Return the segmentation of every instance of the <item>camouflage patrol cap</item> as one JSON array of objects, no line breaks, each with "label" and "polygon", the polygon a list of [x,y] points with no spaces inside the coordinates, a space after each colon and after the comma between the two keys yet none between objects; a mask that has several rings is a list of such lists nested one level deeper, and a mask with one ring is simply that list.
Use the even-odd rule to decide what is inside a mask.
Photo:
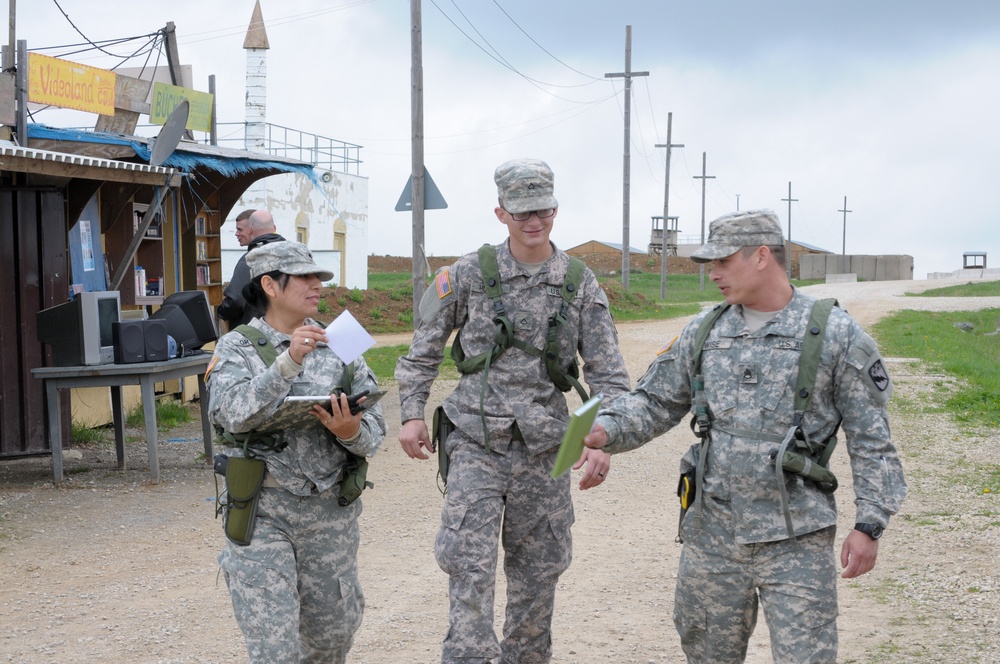
[{"label": "camouflage patrol cap", "polygon": [[548,165],[543,161],[535,159],[517,159],[505,162],[496,169],[494,179],[497,186],[501,207],[508,212],[516,213],[558,208],[558,203],[553,194],[554,182],[554,174]]},{"label": "camouflage patrol cap", "polygon": [[246,263],[253,279],[270,272],[276,271],[291,275],[315,275],[325,282],[333,280],[333,273],[323,269],[316,264],[311,253],[307,247],[301,243],[290,241],[277,241],[264,244],[247,252]]},{"label": "camouflage patrol cap", "polygon": [[763,209],[734,213],[722,216],[711,222],[708,242],[690,256],[695,262],[704,263],[730,256],[744,247],[779,246],[784,245],[784,237],[776,214],[768,209]]}]

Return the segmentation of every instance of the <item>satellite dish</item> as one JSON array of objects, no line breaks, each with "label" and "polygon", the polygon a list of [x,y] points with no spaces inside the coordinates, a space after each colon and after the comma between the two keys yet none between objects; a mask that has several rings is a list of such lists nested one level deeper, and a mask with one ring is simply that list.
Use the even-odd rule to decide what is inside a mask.
[{"label": "satellite dish", "polygon": [[167,120],[155,139],[152,148],[149,162],[151,166],[161,166],[173,153],[185,131],[190,107],[188,99],[183,99],[170,114]]}]

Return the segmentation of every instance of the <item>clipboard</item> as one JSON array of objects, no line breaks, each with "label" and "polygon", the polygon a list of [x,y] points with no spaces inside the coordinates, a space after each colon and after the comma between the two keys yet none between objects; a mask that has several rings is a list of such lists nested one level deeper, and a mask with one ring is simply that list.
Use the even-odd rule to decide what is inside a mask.
[{"label": "clipboard", "polygon": [[597,394],[573,411],[565,434],[559,448],[558,453],[551,472],[551,477],[556,478],[568,470],[579,460],[584,448],[583,439],[591,431],[600,406],[603,400],[603,394]]},{"label": "clipboard", "polygon": [[[330,407],[330,395],[324,396],[290,396],[285,398],[272,417],[265,422],[260,431],[264,433],[271,433],[291,429],[304,429],[325,428],[322,422],[310,414],[313,405],[319,404],[329,411]],[[388,392],[382,391],[367,394],[363,406],[368,407],[380,400]]]}]

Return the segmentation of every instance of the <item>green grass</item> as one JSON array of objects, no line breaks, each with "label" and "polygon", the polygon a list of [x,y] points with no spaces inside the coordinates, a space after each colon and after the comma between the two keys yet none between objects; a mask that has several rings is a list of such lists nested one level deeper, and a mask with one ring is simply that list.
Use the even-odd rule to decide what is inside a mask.
[{"label": "green grass", "polygon": [[[187,406],[175,400],[157,400],[156,405],[157,430],[168,430],[191,420],[191,414]],[[144,418],[143,405],[140,401],[126,415],[126,426],[134,428],[144,427]]]},{"label": "green grass", "polygon": [[981,297],[1000,296],[1000,280],[996,281],[973,282],[928,290],[920,293],[906,293],[906,296],[917,297]]},{"label": "green grass", "polygon": [[[406,343],[392,346],[376,346],[364,353],[365,360],[380,382],[387,380],[393,380],[396,363],[399,357],[407,354],[410,348]],[[453,362],[450,357],[450,345],[445,348],[443,361],[439,368],[440,372],[439,378],[457,380],[459,376]]]},{"label": "green grass", "polygon": [[[873,327],[873,334],[877,336],[883,356],[920,358],[933,370],[943,372],[961,381],[961,389],[935,391],[935,398],[942,400],[945,408],[959,423],[972,427],[997,428],[1000,424],[1000,335],[993,334],[1000,326],[1000,309],[987,309],[978,311],[946,312],[930,312],[902,311],[882,320]],[[972,332],[965,332],[955,327],[955,323],[972,323]]]},{"label": "green grass", "polygon": [[95,444],[108,442],[103,428],[90,428],[82,424],[75,422],[71,422],[71,440],[77,444]]}]

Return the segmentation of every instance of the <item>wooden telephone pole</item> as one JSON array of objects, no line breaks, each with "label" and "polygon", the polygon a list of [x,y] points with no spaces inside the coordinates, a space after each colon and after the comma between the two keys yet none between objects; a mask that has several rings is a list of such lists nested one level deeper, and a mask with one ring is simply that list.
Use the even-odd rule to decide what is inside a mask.
[{"label": "wooden telephone pole", "polygon": [[666,144],[654,144],[658,148],[666,148],[666,161],[663,218],[663,233],[661,239],[661,277],[660,300],[666,300],[667,264],[667,243],[669,218],[669,197],[671,154],[672,147],[684,147],[684,144],[675,144],[671,143],[672,131],[672,112],[668,112],[668,119],[667,140]]},{"label": "wooden telephone pole", "polygon": [[635,76],[649,76],[649,71],[637,72],[631,71],[631,25],[627,25],[626,31],[625,71],[617,73],[606,73],[605,78],[625,78],[624,99],[624,131],[623,184],[623,231],[622,254],[622,284],[625,289],[629,290],[630,250],[629,225],[630,209],[630,113],[631,79]]}]

